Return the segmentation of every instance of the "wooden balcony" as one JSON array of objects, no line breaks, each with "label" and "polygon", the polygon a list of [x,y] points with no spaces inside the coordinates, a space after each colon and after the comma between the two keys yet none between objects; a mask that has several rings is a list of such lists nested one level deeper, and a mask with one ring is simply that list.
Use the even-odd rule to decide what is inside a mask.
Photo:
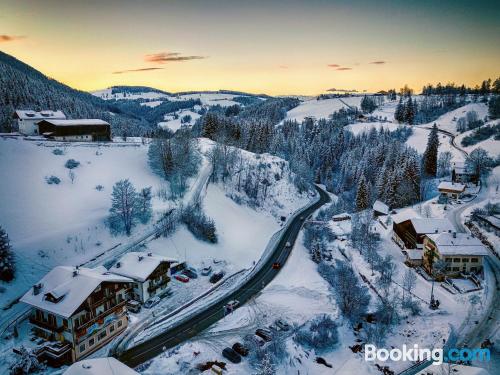
[{"label": "wooden balcony", "polygon": [[107,310],[106,310],[100,314],[92,318],[80,323],[78,326],[74,326],[76,331],[84,330],[97,321],[104,320],[105,317],[113,313],[119,313],[123,312],[123,306],[125,306],[126,302],[126,300],[124,300],[112,306]]},{"label": "wooden balcony", "polygon": [[63,332],[66,328],[63,326],[56,326],[51,324],[46,321],[42,321],[37,319],[33,316],[29,316],[29,322],[34,325],[43,329],[53,332],[59,333]]}]

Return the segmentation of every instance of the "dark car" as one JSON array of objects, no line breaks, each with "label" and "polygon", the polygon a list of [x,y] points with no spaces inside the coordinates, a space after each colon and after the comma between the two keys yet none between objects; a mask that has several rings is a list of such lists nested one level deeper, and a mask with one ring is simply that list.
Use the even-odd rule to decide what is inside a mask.
[{"label": "dark car", "polygon": [[274,264],[273,262],[272,268],[275,269],[279,269],[281,268],[281,264],[279,262],[275,262]]},{"label": "dark car", "polygon": [[240,355],[246,357],[249,353],[249,349],[242,344],[238,342],[236,342],[232,347],[233,350]]},{"label": "dark car", "polygon": [[209,280],[212,283],[216,283],[224,277],[224,273],[225,272],[221,271],[213,274],[212,275]]},{"label": "dark car", "polygon": [[290,326],[286,321],[282,319],[279,319],[275,321],[276,326],[280,327],[282,330],[287,331],[290,329]]},{"label": "dark car", "polygon": [[234,350],[228,347],[227,347],[222,351],[222,355],[226,358],[233,363],[240,363],[241,361],[241,356]]},{"label": "dark car", "polygon": [[256,335],[260,337],[267,342],[273,341],[272,340],[272,332],[266,329],[257,329],[255,332]]},{"label": "dark car", "polygon": [[199,276],[198,275],[195,269],[191,267],[186,267],[182,272],[184,275],[190,278],[195,279]]}]

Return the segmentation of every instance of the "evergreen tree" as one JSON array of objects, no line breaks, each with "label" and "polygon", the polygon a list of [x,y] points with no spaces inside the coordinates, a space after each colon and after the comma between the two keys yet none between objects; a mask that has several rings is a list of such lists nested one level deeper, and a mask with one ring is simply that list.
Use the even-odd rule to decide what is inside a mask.
[{"label": "evergreen tree", "polygon": [[15,266],[13,257],[12,250],[8,236],[4,229],[0,225],[0,280],[5,281],[11,281],[14,277],[15,270]]},{"label": "evergreen tree", "polygon": [[405,121],[403,122],[409,123],[407,124],[412,125],[414,124],[416,109],[416,102],[414,102],[410,96],[405,106],[404,113],[404,117]]},{"label": "evergreen tree", "polygon": [[147,223],[150,219],[152,215],[152,206],[151,202],[152,198],[152,187],[148,187],[140,190],[138,197],[138,214],[139,218],[143,224]]},{"label": "evergreen tree", "polygon": [[395,111],[395,120],[399,123],[404,123],[405,121],[405,108],[404,106],[402,97],[400,97],[400,99]]},{"label": "evergreen tree", "polygon": [[356,197],[356,211],[361,211],[366,209],[369,208],[369,191],[367,183],[365,178],[363,174],[358,183],[358,185]]},{"label": "evergreen tree", "polygon": [[434,124],[428,138],[427,146],[423,156],[423,163],[424,173],[429,176],[436,176],[437,172],[437,168],[438,150],[439,144],[438,129],[436,124]]}]

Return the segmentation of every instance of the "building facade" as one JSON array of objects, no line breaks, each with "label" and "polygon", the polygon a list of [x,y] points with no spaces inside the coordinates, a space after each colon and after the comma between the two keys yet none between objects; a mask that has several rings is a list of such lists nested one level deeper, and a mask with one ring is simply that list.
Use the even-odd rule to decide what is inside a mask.
[{"label": "building facade", "polygon": [[105,121],[98,119],[77,119],[75,120],[43,120],[37,123],[38,127],[38,133],[49,139],[60,141],[76,141],[80,142],[103,141],[111,141],[111,135],[110,124]]},{"label": "building facade", "polygon": [[109,271],[115,274],[127,277],[133,280],[133,286],[130,293],[131,298],[143,303],[155,296],[162,294],[167,288],[170,281],[170,267],[178,261],[173,259],[149,252],[129,252],[124,255]]},{"label": "building facade", "polygon": [[[125,329],[129,323],[126,314],[126,300],[132,279],[108,273],[104,267],[99,267],[94,269],[59,266],[50,271],[39,283],[35,285],[21,298],[21,302],[32,306],[32,313],[29,320],[35,333],[39,336],[49,341],[58,341],[61,349],[58,354],[59,364],[78,361],[100,348]],[[46,354],[50,357],[51,354],[49,350]]]},{"label": "building facade", "polygon": [[427,235],[424,240],[424,248],[423,265],[427,272],[431,273],[433,266],[437,260],[443,260],[446,264],[445,274],[449,276],[457,276],[463,273],[479,273],[483,270],[484,257],[488,255],[488,252],[484,245],[478,239],[467,233],[454,233],[444,233]]},{"label": "building facade", "polygon": [[438,190],[441,195],[450,199],[459,199],[465,191],[465,185],[461,183],[457,183],[453,182],[443,181],[438,186]]},{"label": "building facade", "polygon": [[395,215],[393,218],[393,226],[392,239],[403,249],[417,249],[422,250],[424,246],[424,238],[427,234],[447,232],[453,232],[455,229],[448,219],[428,218],[399,218]]}]

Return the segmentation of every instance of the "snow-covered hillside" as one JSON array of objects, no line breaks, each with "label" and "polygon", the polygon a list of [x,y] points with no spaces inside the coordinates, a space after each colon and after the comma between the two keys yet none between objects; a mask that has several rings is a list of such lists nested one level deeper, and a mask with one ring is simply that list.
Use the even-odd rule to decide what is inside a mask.
[{"label": "snow-covered hillside", "polygon": [[286,120],[294,120],[301,122],[307,117],[314,117],[315,119],[328,118],[333,113],[343,108],[355,107],[359,108],[362,97],[360,96],[355,96],[351,97],[347,97],[319,100],[315,98],[308,99],[301,102],[298,106],[287,112]]}]

